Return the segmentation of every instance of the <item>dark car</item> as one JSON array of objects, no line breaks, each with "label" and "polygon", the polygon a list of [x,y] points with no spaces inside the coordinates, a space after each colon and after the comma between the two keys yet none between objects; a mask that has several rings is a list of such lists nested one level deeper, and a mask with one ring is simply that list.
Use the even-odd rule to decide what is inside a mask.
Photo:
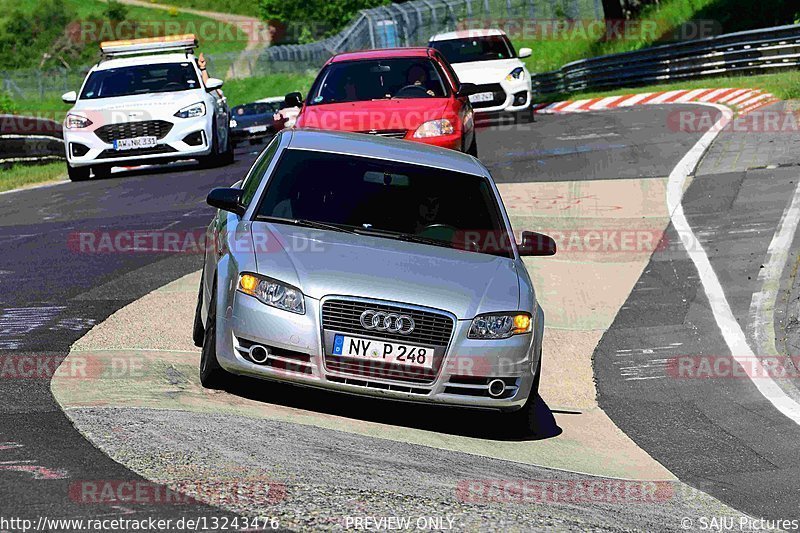
[{"label": "dark car", "polygon": [[255,102],[236,106],[231,111],[231,136],[234,143],[242,142],[248,139],[251,144],[257,144],[263,139],[274,135],[276,128],[274,116],[279,109],[279,103]]}]

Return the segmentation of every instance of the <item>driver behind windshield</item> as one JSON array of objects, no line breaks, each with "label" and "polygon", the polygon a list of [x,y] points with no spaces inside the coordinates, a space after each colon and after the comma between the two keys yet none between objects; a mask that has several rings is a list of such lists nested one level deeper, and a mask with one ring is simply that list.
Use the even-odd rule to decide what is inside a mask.
[{"label": "driver behind windshield", "polygon": [[309,105],[400,98],[408,99],[414,98],[447,97],[447,89],[437,68],[431,60],[421,61],[417,58],[396,58],[376,60],[350,61],[328,65],[310,92]]},{"label": "driver behind windshield", "polygon": [[427,86],[427,74],[423,66],[416,64],[410,67],[407,74],[408,85],[422,87],[429,96],[436,96],[435,92]]}]

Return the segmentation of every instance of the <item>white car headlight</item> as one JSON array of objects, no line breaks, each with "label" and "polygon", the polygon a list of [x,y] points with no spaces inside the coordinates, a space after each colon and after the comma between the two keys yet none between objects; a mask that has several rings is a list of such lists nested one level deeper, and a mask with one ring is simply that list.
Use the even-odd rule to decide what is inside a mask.
[{"label": "white car headlight", "polygon": [[414,138],[426,138],[447,135],[454,133],[455,129],[450,121],[446,119],[438,119],[425,122],[417,129],[413,135]]},{"label": "white car headlight", "polygon": [[68,113],[65,119],[65,127],[68,129],[80,129],[85,128],[93,124],[91,120],[84,116],[72,113]]},{"label": "white car headlight", "polygon": [[196,103],[191,105],[183,108],[174,114],[175,117],[182,118],[192,118],[201,116],[205,115],[206,111],[206,107],[205,103],[201,102]]},{"label": "white car headlight", "polygon": [[473,320],[468,333],[468,338],[473,339],[505,339],[517,334],[522,334],[531,332],[532,328],[532,321],[530,313],[502,313],[488,314],[476,316]]},{"label": "white car headlight", "polygon": [[236,128],[238,126],[238,122],[234,119],[232,117],[229,122],[229,126],[232,128]]},{"label": "white car headlight", "polygon": [[507,81],[519,80],[524,79],[525,75],[525,70],[521,67],[517,67],[510,72],[506,77]]},{"label": "white car headlight", "polygon": [[275,280],[252,274],[240,274],[238,286],[239,291],[254,297],[267,305],[288,311],[299,314],[304,314],[305,310],[304,305],[304,295],[299,289]]}]

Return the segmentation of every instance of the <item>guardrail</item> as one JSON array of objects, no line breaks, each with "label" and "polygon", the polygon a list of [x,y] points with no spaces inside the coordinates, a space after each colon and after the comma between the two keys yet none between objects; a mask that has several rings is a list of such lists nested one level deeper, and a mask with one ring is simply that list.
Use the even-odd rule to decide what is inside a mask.
[{"label": "guardrail", "polygon": [[28,117],[12,115],[0,115],[0,168],[18,163],[32,164],[65,159],[65,152],[62,134],[61,124],[52,120],[33,117]]},{"label": "guardrail", "polygon": [[570,93],[598,89],[610,89],[676,81],[729,74],[762,74],[781,69],[796,69],[800,63],[800,24],[746,31],[673,44],[655,46],[641,50],[581,60],[566,64],[558,70],[532,75],[533,89],[536,94]]}]

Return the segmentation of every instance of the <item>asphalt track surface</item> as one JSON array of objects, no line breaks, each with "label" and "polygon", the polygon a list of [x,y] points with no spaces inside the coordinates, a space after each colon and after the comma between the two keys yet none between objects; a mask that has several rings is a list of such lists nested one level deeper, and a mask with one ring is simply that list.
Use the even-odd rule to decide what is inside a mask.
[{"label": "asphalt track surface", "polygon": [[[622,430],[681,479],[754,516],[795,518],[798,498],[796,448],[798,429],[774,410],[746,380],[687,382],[663,379],[631,381],[621,377],[619,350],[640,349],[641,355],[631,355],[633,367],[653,357],[652,349],[681,341],[680,353],[725,355],[725,349],[688,258],[673,250],[655,256],[594,355],[600,403]],[[205,171],[189,167],[127,172],[107,180],[64,184],[0,196],[0,243],[4,252],[0,270],[0,348],[4,355],[30,354],[56,358],[65,357],[73,341],[117,310],[170,281],[198,269],[200,258],[194,255],[144,254],[79,254],[69,248],[70,235],[80,231],[117,230],[193,230],[205,227],[213,212],[203,201],[210,188],[229,185],[241,178],[256,154],[242,147],[233,166]],[[479,136],[479,154],[498,182],[665,177],[701,135],[673,132],[666,127],[669,108],[656,107],[542,118],[526,128],[483,130]],[[88,517],[118,514],[118,510],[78,503],[68,496],[76,480],[130,480],[138,477],[97,450],[74,429],[53,399],[46,379],[4,379],[0,381],[0,466],[23,465],[36,468],[4,468],[0,480],[4,516]],[[684,201],[689,221],[725,244],[708,250],[737,315],[745,319],[761,260],[791,190],[792,172],[781,169],[768,174],[710,175],[694,180]],[[183,507],[141,506],[123,512],[150,517],[177,517],[204,514],[223,516],[225,512],[200,505]],[[765,231],[747,234],[729,230],[752,218],[762,222]],[[761,201],[747,205],[738,193],[744,188]]]}]

